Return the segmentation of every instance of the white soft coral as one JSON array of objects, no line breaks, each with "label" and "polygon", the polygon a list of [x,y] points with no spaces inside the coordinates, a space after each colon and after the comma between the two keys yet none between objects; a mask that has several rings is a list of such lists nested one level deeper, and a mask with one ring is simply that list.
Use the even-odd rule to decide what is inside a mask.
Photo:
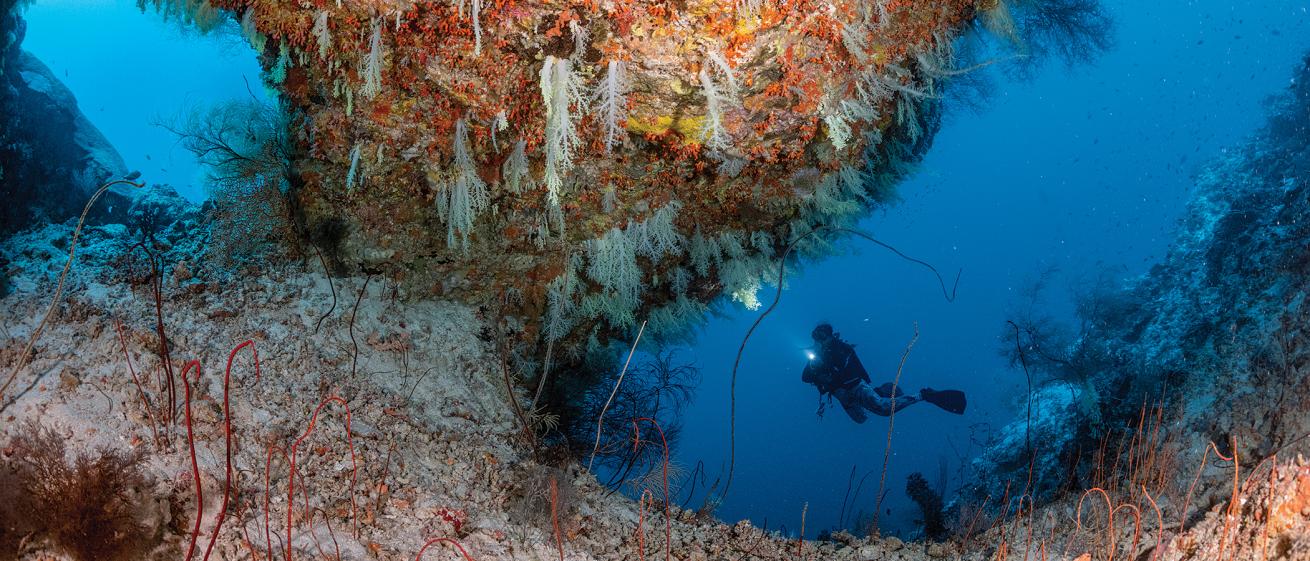
[{"label": "white soft coral", "polygon": [[730,66],[722,54],[716,51],[709,51],[698,76],[706,102],[706,116],[701,132],[703,145],[714,155],[721,157],[731,146],[731,141],[724,128],[723,122],[724,112],[730,104],[734,104],[739,93],[739,88]]},{"label": "white soft coral", "polygon": [[530,188],[531,184],[529,165],[526,154],[526,141],[520,139],[515,142],[510,155],[502,165],[502,176],[504,184],[509,191],[516,194],[522,193],[526,188]]},{"label": "white soft coral", "polygon": [[468,250],[468,238],[477,214],[489,206],[489,195],[484,181],[478,176],[473,158],[469,148],[467,127],[464,119],[459,119],[456,124],[453,147],[454,163],[449,181],[443,184],[438,196],[438,211],[447,223],[447,245],[453,247],[458,242],[461,248]]},{"label": "white soft coral", "polygon": [[627,118],[627,94],[629,85],[626,75],[626,63],[612,59],[608,64],[605,77],[593,94],[593,102],[600,117],[600,124],[603,130],[603,142],[607,154],[622,142]]},{"label": "white soft coral", "polygon": [[[614,299],[614,304],[619,304],[629,311],[635,308],[639,304],[642,291],[642,272],[636,260],[638,246],[625,231],[615,227],[601,237],[587,242],[587,276],[607,290]],[[627,315],[625,314],[610,314],[617,316]]]},{"label": "white soft coral", "polygon": [[372,34],[369,53],[363,60],[360,70],[363,80],[361,92],[365,98],[371,99],[381,92],[383,57],[381,39],[382,25],[380,21],[374,21],[372,28]]},{"label": "white soft coral", "polygon": [[482,41],[482,31],[480,19],[480,13],[482,10],[482,0],[453,0],[452,4],[456,7],[459,17],[464,17],[465,4],[469,5],[475,42],[474,49],[474,56],[480,56]]},{"label": "white soft coral", "polygon": [[331,39],[328,24],[328,14],[327,10],[321,10],[316,14],[315,23],[311,31],[316,39],[318,50],[318,55],[321,60],[325,59],[331,46]]},{"label": "white soft coral", "polygon": [[548,193],[548,202],[553,206],[560,206],[559,192],[563,185],[563,178],[572,167],[574,152],[580,141],[576,128],[579,116],[574,109],[584,107],[585,101],[583,97],[580,79],[574,74],[570,60],[546,56],[540,75],[540,87],[546,112],[544,178]]}]

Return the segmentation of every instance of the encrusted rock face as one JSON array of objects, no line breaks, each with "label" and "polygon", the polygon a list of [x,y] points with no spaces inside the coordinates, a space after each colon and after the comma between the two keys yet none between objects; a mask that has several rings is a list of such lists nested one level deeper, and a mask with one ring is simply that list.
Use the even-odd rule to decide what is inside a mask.
[{"label": "encrusted rock face", "polygon": [[[749,304],[773,255],[798,234],[858,217],[887,198],[903,164],[916,160],[935,130],[935,79],[950,73],[950,41],[976,14],[975,0],[687,1],[616,0],[599,2],[413,2],[408,0],[271,2],[213,0],[213,5],[236,14],[296,117],[300,155],[293,163],[292,186],[307,230],[345,262],[396,271],[429,292],[465,299],[521,294],[528,316],[539,317],[551,299],[554,338],[581,324],[566,318],[603,319],[613,328],[634,328],[637,319],[652,318],[655,335],[673,333],[709,299],[726,290]],[[823,240],[815,238],[800,250],[817,251]]]},{"label": "encrusted rock face", "polygon": [[[1081,305],[1080,329],[1063,345],[1043,345],[1059,339],[1025,334],[1026,364],[1039,387],[1032,389],[1030,418],[1024,414],[1001,429],[974,466],[980,484],[967,491],[973,501],[1003,495],[1006,481],[1023,482],[1031,468],[1032,494],[1039,500],[1062,484],[1092,481],[1104,473],[1068,471],[1080,455],[1085,462],[1097,445],[1164,419],[1171,440],[1159,448],[1188,448],[1198,456],[1209,441],[1232,444],[1241,458],[1268,457],[1310,433],[1310,315],[1310,221],[1310,120],[1310,54],[1296,70],[1287,90],[1271,98],[1267,124],[1244,142],[1231,146],[1198,172],[1192,198],[1181,220],[1167,258],[1146,274],[1088,297]],[[1038,452],[1030,468],[1027,435]]]}]

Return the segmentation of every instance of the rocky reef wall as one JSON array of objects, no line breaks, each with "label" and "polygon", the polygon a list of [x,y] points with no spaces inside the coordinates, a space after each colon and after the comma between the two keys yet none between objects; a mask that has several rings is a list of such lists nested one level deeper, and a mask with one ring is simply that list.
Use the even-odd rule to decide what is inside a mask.
[{"label": "rocky reef wall", "polygon": [[[648,319],[647,337],[676,337],[717,295],[729,293],[748,304],[786,243],[821,227],[845,225],[891,198],[894,183],[927,147],[936,128],[942,80],[954,72],[953,41],[984,8],[971,0],[850,2],[600,2],[596,3],[456,2],[280,3],[220,0],[211,5],[239,20],[291,115],[293,133],[283,174],[301,234],[349,271],[362,267],[404,278],[421,293],[471,301],[499,298],[521,302],[529,338],[580,340],[593,333],[627,332]],[[832,235],[826,233],[798,244],[798,255],[820,253]],[[218,16],[205,10],[190,17],[204,22]],[[155,2],[167,12],[175,3]]]},{"label": "rocky reef wall", "polygon": [[[999,437],[974,465],[980,480],[966,500],[1003,496],[1006,481],[1024,481],[1032,459],[1034,494],[1047,497],[1062,489],[1079,489],[1096,477],[1086,459],[1151,422],[1155,414],[1175,453],[1194,450],[1198,456],[1211,441],[1222,453],[1247,458],[1264,458],[1305,444],[1304,435],[1310,434],[1310,300],[1310,225],[1304,218],[1310,211],[1310,60],[1295,70],[1290,88],[1270,99],[1267,124],[1243,143],[1229,148],[1197,174],[1193,196],[1166,260],[1126,286],[1102,286],[1079,301],[1080,327],[1061,336],[1037,321],[1012,327],[1037,385],[1032,392],[1031,424],[1024,415],[999,431]],[[1101,457],[1113,459],[1115,455],[1102,450]]]}]

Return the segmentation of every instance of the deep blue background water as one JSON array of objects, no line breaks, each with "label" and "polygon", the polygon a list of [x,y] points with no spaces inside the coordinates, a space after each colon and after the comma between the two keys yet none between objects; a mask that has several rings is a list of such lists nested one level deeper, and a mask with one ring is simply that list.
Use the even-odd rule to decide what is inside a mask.
[{"label": "deep blue background water", "polygon": [[173,185],[181,195],[197,203],[205,198],[204,176],[191,153],[178,146],[174,135],[153,123],[173,123],[198,107],[203,108],[224,100],[249,98],[250,94],[267,100],[255,53],[239,35],[216,33],[201,36],[151,12],[143,14],[132,0],[37,0],[24,14],[29,29],[22,46],[42,60],[74,93],[82,110],[120,152],[129,169],[142,171],[144,181]]},{"label": "deep blue background water", "polygon": [[[851,467],[858,463],[857,475],[881,467],[888,423],[882,417],[857,426],[838,409],[816,418],[817,390],[798,381],[811,327],[829,320],[856,348],[876,383],[889,380],[917,321],[921,335],[900,380],[909,392],[924,386],[965,389],[972,401],[962,418],[919,404],[897,416],[884,506],[893,512],[880,518],[884,532],[910,531],[919,512],[903,493],[907,474],[921,470],[934,483],[943,456],[953,477],[961,455],[969,455],[970,424],[1003,424],[1015,414],[1026,391],[1023,373],[1008,368],[998,352],[1006,312],[1024,303],[1026,290],[1043,271],[1057,268],[1047,302],[1059,316],[1072,314],[1065,287],[1082,285],[1104,275],[1117,282],[1143,273],[1167,251],[1171,230],[1187,200],[1192,173],[1226,146],[1234,145],[1262,121],[1261,100],[1287,85],[1293,67],[1310,46],[1310,15],[1305,1],[1109,2],[1116,19],[1116,47],[1091,66],[1068,71],[1056,63],[1032,82],[1000,81],[997,95],[980,115],[957,113],[945,123],[919,173],[901,187],[904,202],[862,222],[862,229],[949,274],[964,267],[956,303],[945,303],[931,274],[859,239],[844,243],[853,253],[810,266],[791,281],[780,306],[752,337],[738,376],[737,474],[719,516],[798,530],[803,504],[808,503],[807,536],[836,524]],[[689,469],[703,459],[712,478],[727,461],[729,376],[736,351],[755,314],[734,305],[729,318],[712,320],[688,356],[703,369],[704,383],[683,421],[687,427],[674,459]],[[857,509],[872,510],[879,476],[876,472],[865,483]],[[773,298],[771,286],[760,292],[762,302]]]},{"label": "deep blue background water", "polygon": [[[904,202],[864,222],[863,229],[947,272],[964,267],[958,301],[946,304],[930,274],[862,241],[848,241],[849,254],[809,266],[793,279],[779,309],[764,322],[747,349],[738,384],[737,471],[731,494],[717,513],[728,522],[743,518],[797,530],[803,505],[808,503],[807,535],[835,526],[851,465],[859,464],[858,475],[881,466],[888,422],[879,417],[857,426],[837,408],[816,419],[817,392],[798,381],[810,329],[818,321],[830,321],[857,349],[877,382],[889,379],[917,321],[921,335],[902,376],[903,387],[963,388],[971,397],[970,411],[961,418],[919,404],[897,416],[883,530],[909,532],[917,514],[903,493],[906,474],[920,470],[935,482],[940,458],[947,458],[951,475],[970,454],[970,427],[998,426],[1013,417],[1024,394],[1023,375],[1007,367],[997,353],[1003,321],[1042,271],[1059,270],[1046,304],[1067,317],[1070,307],[1063,290],[1103,275],[1120,282],[1143,272],[1163,254],[1188,193],[1192,173],[1225,146],[1234,145],[1261,121],[1260,100],[1286,85],[1292,66],[1310,46],[1310,17],[1305,0],[1136,2],[1107,0],[1117,19],[1116,48],[1091,65],[1069,71],[1056,64],[1029,83],[1003,80],[982,114],[953,114],[917,174],[902,186]],[[200,169],[169,133],[150,123],[174,119],[194,107],[249,95],[264,96],[254,53],[232,36],[195,36],[152,14],[142,15],[129,0],[39,0],[25,13],[30,26],[24,47],[38,56],[75,92],[84,111],[147,181],[172,184],[193,201],[205,197]],[[730,304],[728,317],[711,320],[694,347],[682,353],[703,369],[703,385],[682,420],[687,429],[673,460],[689,470],[703,459],[712,479],[726,462],[728,437],[728,376],[737,347],[755,314]],[[854,509],[870,510],[878,487],[874,473]],[[969,483],[952,478],[949,488]]]}]

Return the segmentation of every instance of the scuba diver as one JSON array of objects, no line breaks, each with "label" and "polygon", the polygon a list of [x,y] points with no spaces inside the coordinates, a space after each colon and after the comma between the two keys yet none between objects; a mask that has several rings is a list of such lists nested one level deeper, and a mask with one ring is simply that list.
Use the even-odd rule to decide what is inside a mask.
[{"label": "scuba diver", "polygon": [[897,386],[893,400],[893,384],[889,382],[874,389],[868,374],[855,353],[852,345],[842,340],[829,324],[821,323],[811,332],[816,346],[809,354],[809,360],[802,374],[802,381],[816,386],[820,393],[820,404],[818,413],[821,418],[825,408],[823,397],[827,393],[830,402],[834,396],[852,420],[858,423],[865,423],[869,413],[881,416],[890,416],[894,408],[898,411],[920,401],[926,401],[954,414],[963,414],[967,405],[965,394],[957,390],[945,390],[939,391],[928,388],[922,389],[917,397],[906,395]]}]

